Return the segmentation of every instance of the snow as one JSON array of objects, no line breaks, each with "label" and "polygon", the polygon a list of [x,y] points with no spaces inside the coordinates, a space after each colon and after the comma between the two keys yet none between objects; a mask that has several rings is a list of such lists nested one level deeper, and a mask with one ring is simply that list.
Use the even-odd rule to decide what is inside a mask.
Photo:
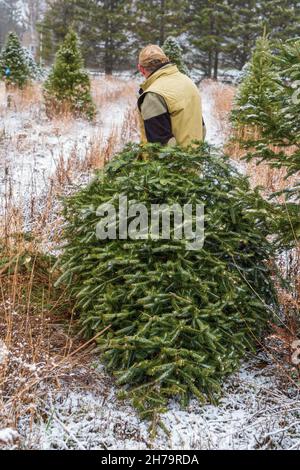
[{"label": "snow", "polygon": [[[104,102],[102,107],[99,107],[96,122],[90,124],[87,120],[71,119],[58,119],[50,121],[47,117],[39,99],[31,105],[20,105],[18,98],[13,98],[9,109],[3,82],[0,86],[0,114],[1,118],[0,131],[0,198],[4,196],[8,179],[13,187],[13,192],[15,200],[22,203],[24,207],[29,204],[32,197],[36,197],[50,184],[50,178],[54,173],[60,163],[61,157],[66,163],[74,153],[77,159],[83,160],[91,147],[92,143],[96,140],[103,141],[103,146],[108,139],[112,129],[120,129],[127,109],[132,105],[132,97],[124,95],[117,102],[113,99]],[[120,84],[113,81],[105,82],[102,78],[95,92],[105,96],[118,92],[118,88],[124,87],[126,82]]]},{"label": "snow", "polygon": [[283,392],[278,388],[276,366],[272,365],[263,354],[243,364],[240,371],[230,377],[224,384],[223,395],[218,405],[207,404],[201,405],[194,399],[184,411],[174,399],[170,404],[168,412],[161,417],[170,434],[169,436],[159,428],[156,437],[151,438],[149,432],[149,423],[140,420],[135,410],[126,402],[117,400],[116,390],[110,377],[105,374],[100,364],[97,370],[98,380],[88,392],[74,388],[57,392],[49,390],[41,406],[42,414],[50,417],[45,421],[41,419],[34,424],[30,435],[26,432],[28,424],[27,417],[21,418],[19,429],[22,439],[22,448],[55,449],[112,449],[116,450],[145,449],[151,448],[184,450],[191,449],[243,450],[258,449],[287,449],[300,447],[300,397],[295,393]]},{"label": "snow", "polygon": [[5,428],[1,430],[0,431],[0,443],[5,444],[13,444],[16,439],[18,439],[19,435],[16,430],[9,428]]},{"label": "snow", "polygon": [[206,129],[206,135],[205,139],[209,144],[217,147],[221,147],[223,145],[225,137],[222,130],[221,124],[217,118],[214,107],[215,106],[213,93],[214,87],[209,83],[202,83],[200,87],[201,96],[202,100],[202,106],[203,118],[205,123]]},{"label": "snow", "polygon": [[[99,163],[108,150],[117,149],[124,145],[129,137],[135,137],[135,129],[123,127],[127,116],[135,104],[135,83],[130,82],[129,89],[127,79],[111,79],[95,78],[94,93],[98,111],[96,121],[92,123],[85,120],[66,118],[49,120],[42,106],[40,97],[33,99],[33,103],[22,103],[18,96],[13,99],[13,103],[8,110],[4,87],[0,85],[0,216],[12,208],[19,208],[14,214],[21,214],[23,218],[18,218],[17,223],[22,223],[23,232],[31,234],[37,230],[41,248],[53,254],[57,254],[56,243],[53,238],[62,221],[60,217],[61,209],[61,200],[57,194],[68,194],[74,186],[80,186],[87,183],[93,174],[86,169],[84,162],[89,162],[89,158],[99,158]],[[47,216],[47,224],[41,227],[39,219]],[[2,217],[2,221],[10,220]]]},{"label": "snow", "polygon": [[9,351],[4,342],[0,339],[0,365],[4,362],[8,355]]}]

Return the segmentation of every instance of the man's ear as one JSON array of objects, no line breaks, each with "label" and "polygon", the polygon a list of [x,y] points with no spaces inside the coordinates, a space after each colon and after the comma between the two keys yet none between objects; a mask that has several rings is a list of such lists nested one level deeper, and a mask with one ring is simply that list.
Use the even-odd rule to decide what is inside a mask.
[{"label": "man's ear", "polygon": [[142,65],[138,64],[138,70],[139,70],[141,74],[145,76],[146,74],[146,73],[145,69]]}]

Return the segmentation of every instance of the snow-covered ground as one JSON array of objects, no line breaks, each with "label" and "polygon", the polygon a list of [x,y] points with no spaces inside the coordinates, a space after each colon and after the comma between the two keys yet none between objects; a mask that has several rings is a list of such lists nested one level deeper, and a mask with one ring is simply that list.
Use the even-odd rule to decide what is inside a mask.
[{"label": "snow-covered ground", "polygon": [[202,101],[202,106],[203,118],[205,123],[206,131],[206,141],[210,144],[216,146],[223,146],[225,136],[221,124],[216,115],[214,108],[214,98],[213,94],[216,84],[209,82],[209,85],[205,82],[201,84],[200,89]]},{"label": "snow-covered ground", "polygon": [[29,449],[175,449],[238,449],[242,450],[259,449],[298,449],[300,445],[300,397],[296,390],[286,386],[284,393],[280,384],[276,368],[264,355],[260,354],[244,363],[239,371],[226,381],[223,388],[223,396],[218,405],[201,405],[194,398],[184,411],[175,400],[170,403],[169,411],[162,416],[162,420],[169,432],[169,436],[159,428],[156,437],[150,438],[148,423],[139,419],[135,410],[127,402],[117,400],[116,391],[111,378],[107,376],[100,365],[96,369],[96,378],[87,389],[73,381],[73,386],[62,384],[61,390],[46,389],[44,398],[39,403],[40,417],[32,424],[29,432],[29,416],[20,418],[18,447]]},{"label": "snow-covered ground", "polygon": [[[113,380],[104,371],[98,360],[82,372],[79,368],[69,371],[65,380],[61,380],[58,388],[42,382],[37,404],[38,408],[34,422],[26,412],[20,416],[17,430],[0,425],[0,443],[8,448],[61,449],[142,449],[148,448],[165,449],[295,449],[300,447],[300,397],[296,388],[282,382],[282,376],[273,362],[262,354],[248,359],[237,373],[228,378],[224,386],[224,393],[219,405],[201,405],[195,400],[183,411],[175,401],[170,403],[169,409],[162,419],[169,431],[169,436],[160,430],[155,438],[151,439],[148,430],[148,424],[140,420],[130,404],[117,399]],[[127,94],[128,81],[107,81],[101,78],[95,90],[99,104],[97,122],[93,124],[78,120],[64,120],[48,121],[38,99],[31,104],[14,103],[7,109],[7,97],[2,87],[0,91],[0,195],[2,199],[7,188],[7,174],[14,183],[14,191],[22,200],[30,198],[32,194],[41,194],[56,170],[61,158],[68,160],[74,153],[77,159],[84,158],[95,139],[107,140],[113,127],[121,128],[126,118],[126,111],[134,102],[134,88],[136,84],[131,84],[131,91]],[[214,95],[216,84],[207,82],[201,85],[204,117],[207,129],[207,142],[220,147],[224,141],[224,129],[215,110]],[[107,87],[105,99],[100,96],[106,85]],[[2,356],[8,355],[3,347]],[[80,379],[81,374],[88,378]],[[119,86],[118,90],[110,89]]]},{"label": "snow-covered ground", "polygon": [[8,99],[3,82],[0,87],[0,198],[5,190],[5,180],[9,174],[13,187],[14,195],[26,200],[33,196],[37,196],[49,183],[49,179],[56,169],[62,158],[65,162],[74,154],[77,159],[84,159],[95,140],[102,141],[104,146],[113,129],[118,130],[122,127],[126,110],[134,104],[132,88],[127,95],[123,92],[128,82],[124,80],[96,78],[93,84],[93,90],[98,109],[96,121],[91,123],[85,120],[72,119],[68,117],[51,121],[47,117],[43,106],[40,86],[36,86],[36,97],[23,99],[17,94],[12,96],[9,108]]}]

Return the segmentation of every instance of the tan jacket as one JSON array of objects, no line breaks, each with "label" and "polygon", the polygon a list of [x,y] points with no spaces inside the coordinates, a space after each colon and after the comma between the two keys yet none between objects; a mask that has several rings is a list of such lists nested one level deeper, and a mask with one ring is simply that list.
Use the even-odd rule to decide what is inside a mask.
[{"label": "tan jacket", "polygon": [[199,91],[190,78],[178,71],[177,66],[172,64],[168,64],[155,72],[141,85],[142,93],[139,98],[138,103],[140,114],[141,139],[143,143],[148,142],[145,129],[145,121],[142,116],[148,113],[141,109],[145,100],[145,108],[147,102],[153,106],[153,97],[151,100],[149,95],[148,100],[145,99],[147,94],[156,94],[162,98],[161,102],[165,102],[170,119],[172,132],[177,144],[183,146],[187,146],[194,140],[204,140],[201,99]]}]

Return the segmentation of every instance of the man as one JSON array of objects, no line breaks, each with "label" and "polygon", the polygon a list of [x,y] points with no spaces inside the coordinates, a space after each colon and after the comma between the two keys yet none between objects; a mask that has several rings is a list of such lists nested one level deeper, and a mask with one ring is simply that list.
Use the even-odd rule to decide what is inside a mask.
[{"label": "man", "polygon": [[153,45],[149,45],[140,52],[138,68],[147,80],[141,86],[138,102],[138,107],[140,116],[141,134],[141,139],[143,143],[150,142],[165,145],[175,145],[188,146],[194,140],[203,140],[205,135],[205,129],[202,116],[201,97],[198,89],[191,79],[179,71],[176,65],[172,64],[159,46]]}]

